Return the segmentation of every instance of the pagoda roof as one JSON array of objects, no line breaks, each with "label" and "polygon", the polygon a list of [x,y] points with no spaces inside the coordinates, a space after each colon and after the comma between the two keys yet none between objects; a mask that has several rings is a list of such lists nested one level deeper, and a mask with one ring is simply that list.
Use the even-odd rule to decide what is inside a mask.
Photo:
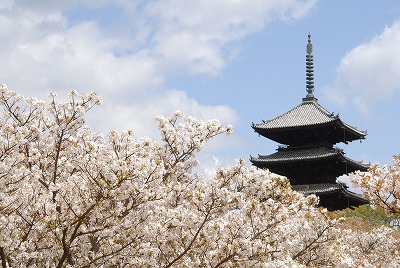
[{"label": "pagoda roof", "polygon": [[345,156],[343,151],[340,149],[331,149],[324,147],[316,147],[318,148],[310,147],[307,148],[279,150],[275,153],[268,155],[260,155],[257,157],[251,157],[250,161],[257,167],[268,167],[268,165],[273,165],[286,163],[290,162],[309,161],[324,160],[332,158],[337,158],[344,162],[348,163],[356,170],[366,170],[369,168],[369,164],[365,164],[361,162],[355,161]]},{"label": "pagoda roof", "polygon": [[270,129],[289,128],[305,126],[309,126],[329,123],[330,122],[336,121],[338,117],[333,115],[320,105],[319,105],[317,101],[313,100],[311,101],[304,101],[300,104],[293,108],[287,112],[271,120],[267,120],[260,124],[256,124],[253,126],[257,128]]},{"label": "pagoda roof", "polygon": [[365,198],[361,195],[348,190],[346,184],[342,183],[320,183],[318,184],[312,184],[296,185],[292,186],[292,189],[298,192],[305,194],[314,194],[320,196],[330,194],[341,194],[354,202],[351,203],[355,203],[359,205],[368,204],[369,200]]},{"label": "pagoda roof", "polygon": [[363,139],[366,135],[366,131],[357,130],[356,128],[347,124],[340,119],[338,115],[331,113],[319,104],[316,98],[312,97],[305,97],[301,103],[285,113],[271,120],[263,120],[263,122],[259,124],[252,124],[252,128],[258,133],[263,136],[283,144],[289,144],[288,140],[294,135],[280,135],[279,133],[294,131],[302,129],[307,130],[318,128],[333,128],[337,131],[331,141],[333,144],[341,141],[345,142],[359,139]]},{"label": "pagoda roof", "polygon": [[320,183],[318,184],[310,184],[298,185],[294,185],[293,184],[292,189],[298,192],[305,194],[312,194],[331,193],[336,192],[342,188],[340,184],[334,183]]}]

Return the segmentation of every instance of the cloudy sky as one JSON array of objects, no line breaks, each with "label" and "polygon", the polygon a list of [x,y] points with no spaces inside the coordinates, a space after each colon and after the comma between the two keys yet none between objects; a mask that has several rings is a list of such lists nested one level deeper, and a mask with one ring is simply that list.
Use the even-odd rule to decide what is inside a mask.
[{"label": "cloudy sky", "polygon": [[204,119],[217,118],[224,123],[233,124],[234,134],[219,138],[208,146],[202,156],[204,168],[214,164],[231,165],[234,159],[240,157],[247,159],[252,155],[273,153],[278,146],[273,142],[257,136],[250,127],[252,122],[258,123],[263,119],[272,119],[299,104],[305,95],[305,62],[307,35],[311,32],[314,49],[315,81],[315,95],[326,109],[339,115],[343,121],[369,132],[366,140],[341,146],[352,159],[381,164],[391,163],[391,155],[400,154],[400,2],[396,0],[377,1],[373,0],[343,0],[329,1],[307,0],[168,0],[140,1],[122,0],[1,0],[0,5],[0,82],[25,95],[46,99],[49,92],[54,91],[64,97],[71,88],[83,92],[95,90],[104,98],[104,104],[89,114],[88,123],[98,131],[131,129],[139,136],[158,138],[154,117],[159,114],[169,115],[178,109],[187,114]]}]

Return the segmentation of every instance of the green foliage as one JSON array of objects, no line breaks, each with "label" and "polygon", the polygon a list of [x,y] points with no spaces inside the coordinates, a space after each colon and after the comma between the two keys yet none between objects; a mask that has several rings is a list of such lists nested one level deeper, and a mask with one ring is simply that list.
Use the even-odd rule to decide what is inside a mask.
[{"label": "green foliage", "polygon": [[398,220],[396,217],[387,215],[382,207],[379,207],[373,208],[369,205],[362,205],[362,206],[344,209],[343,211],[344,215],[346,218],[353,217],[359,218],[369,225],[376,226],[382,225],[391,226],[397,225]]}]

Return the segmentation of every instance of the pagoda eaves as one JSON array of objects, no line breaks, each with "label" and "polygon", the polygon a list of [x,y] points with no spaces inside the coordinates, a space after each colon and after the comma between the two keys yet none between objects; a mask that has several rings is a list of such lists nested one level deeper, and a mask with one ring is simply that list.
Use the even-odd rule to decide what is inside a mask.
[{"label": "pagoda eaves", "polygon": [[317,148],[313,147],[296,149],[284,148],[278,149],[278,152],[268,155],[258,155],[258,157],[251,157],[250,160],[255,167],[262,168],[268,168],[271,172],[285,176],[290,178],[292,185],[307,183],[319,183],[325,181],[334,183],[339,176],[358,170],[366,172],[370,165],[361,162],[355,161],[345,156],[343,150],[339,149],[332,149],[322,146]]},{"label": "pagoda eaves", "polygon": [[[316,98],[305,99],[301,103],[287,112],[273,119],[264,121],[259,124],[251,124],[254,131],[267,138],[282,144],[296,144],[301,142],[297,139],[301,138],[302,143],[307,142],[307,136],[311,142],[323,141],[331,143],[332,145],[341,142],[347,143],[355,140],[364,139],[367,134],[366,131],[357,130],[357,129],[342,121],[339,116],[329,112],[318,103]],[[295,135],[300,133],[302,135]]]},{"label": "pagoda eaves", "polygon": [[343,150],[339,149],[329,149],[325,147],[321,147],[319,148],[313,148],[293,150],[279,150],[276,153],[268,155],[260,155],[257,157],[250,157],[253,164],[261,168],[261,165],[266,164],[271,165],[275,163],[283,163],[303,161],[309,161],[322,160],[332,158],[337,158],[342,162],[347,164],[350,169],[366,171],[369,167],[369,164],[365,164],[361,162],[350,159],[345,156]]},{"label": "pagoda eaves", "polygon": [[299,185],[292,186],[293,190],[294,190],[307,195],[311,194],[315,194],[319,196],[320,200],[320,205],[330,210],[334,210],[338,207],[352,207],[362,205],[369,204],[369,200],[363,197],[359,194],[357,194],[348,190],[346,185],[342,183],[334,183],[336,184],[328,183],[323,183],[319,184],[315,184]]}]

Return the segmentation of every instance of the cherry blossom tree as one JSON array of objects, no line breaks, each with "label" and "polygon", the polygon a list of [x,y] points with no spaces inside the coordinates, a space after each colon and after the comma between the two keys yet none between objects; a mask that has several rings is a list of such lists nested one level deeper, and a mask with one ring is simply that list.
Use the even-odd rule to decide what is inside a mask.
[{"label": "cherry blossom tree", "polygon": [[364,205],[357,208],[340,211],[330,212],[331,217],[341,218],[340,222],[337,226],[339,229],[340,233],[336,240],[334,248],[336,257],[341,267],[398,267],[400,263],[399,255],[400,247],[398,240],[400,237],[399,231],[391,227],[389,219],[385,214],[383,210],[374,210],[368,205]]},{"label": "cherry blossom tree", "polygon": [[[206,178],[192,170],[198,165],[196,155],[206,142],[218,135],[231,133],[231,127],[222,125],[216,120],[202,121],[177,112],[170,117],[157,116],[161,139],[155,140],[145,137],[135,139],[132,131],[119,132],[111,131],[106,135],[94,132],[85,125],[84,115],[102,100],[94,93],[81,94],[71,90],[67,102],[58,101],[55,94],[51,94],[48,103],[31,98],[26,98],[2,86],[0,90],[0,100],[3,110],[0,120],[0,257],[2,267],[299,267],[334,266],[350,267],[348,263],[362,263],[362,251],[347,254],[342,250],[351,248],[355,240],[349,239],[354,232],[349,231],[349,235],[343,236],[342,219],[329,217],[325,209],[315,207],[319,201],[315,195],[305,196],[292,190],[287,179],[272,176],[268,171],[249,168],[241,158],[232,167],[216,169],[215,175]],[[355,235],[363,240],[364,232]]]},{"label": "cherry blossom tree", "polygon": [[372,166],[367,172],[356,172],[350,175],[350,178],[354,185],[358,187],[364,191],[366,197],[371,200],[374,206],[378,206],[384,208],[389,215],[400,216],[400,155],[398,155],[393,157],[393,166],[384,165],[382,166],[377,164]]}]

